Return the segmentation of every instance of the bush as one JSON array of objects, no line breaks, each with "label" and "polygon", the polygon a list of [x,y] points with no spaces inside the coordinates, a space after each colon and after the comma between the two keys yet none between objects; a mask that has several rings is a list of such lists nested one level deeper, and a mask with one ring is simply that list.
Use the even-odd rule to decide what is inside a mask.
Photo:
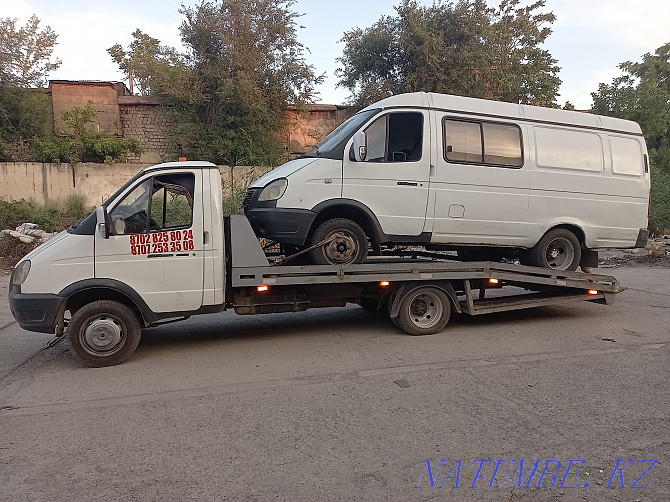
[{"label": "bush", "polygon": [[101,133],[88,132],[84,134],[82,139],[85,147],[84,162],[102,162],[109,164],[116,162],[126,162],[128,154],[133,153],[138,155],[142,153],[139,141],[135,139],[120,138],[112,136],[108,136]]},{"label": "bush", "polygon": [[51,201],[44,205],[22,199],[18,201],[6,201],[0,198],[0,229],[14,229],[23,223],[30,222],[37,224],[40,228],[48,232],[62,231],[75,221],[89,213],[92,208],[87,208],[83,197],[79,195],[72,195],[63,200]]},{"label": "bush", "polygon": [[76,163],[77,161],[71,139],[63,137],[51,136],[44,138],[34,140],[35,155],[38,162],[53,163]]},{"label": "bush", "polygon": [[664,171],[652,165],[651,174],[652,181],[649,223],[649,228],[653,235],[660,235],[670,233],[670,172]]}]

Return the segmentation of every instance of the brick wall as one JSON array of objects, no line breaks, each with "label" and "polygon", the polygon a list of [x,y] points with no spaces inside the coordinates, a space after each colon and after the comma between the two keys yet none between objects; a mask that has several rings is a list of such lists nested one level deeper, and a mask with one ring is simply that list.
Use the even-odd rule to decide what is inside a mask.
[{"label": "brick wall", "polygon": [[121,123],[119,111],[118,98],[128,92],[123,83],[83,81],[79,82],[61,81],[51,81],[50,86],[52,97],[54,116],[54,129],[56,133],[64,135],[70,133],[64,123],[61,116],[62,112],[75,106],[83,108],[87,106],[88,100],[92,101],[92,106],[97,112],[97,117],[87,125],[92,129],[110,135],[122,135]]},{"label": "brick wall", "polygon": [[169,136],[174,128],[175,123],[163,109],[159,106],[159,102],[152,98],[140,96],[124,96],[119,98],[119,106],[123,137],[138,139],[144,151],[140,156],[134,155],[128,157],[128,162],[156,163],[168,160],[177,160],[175,153],[177,147]]},{"label": "brick wall", "polygon": [[298,108],[289,105],[287,112],[287,124],[281,133],[281,137],[289,154],[301,154],[307,152],[310,148],[352,115],[353,111],[347,107],[332,105],[313,104]]},{"label": "brick wall", "polygon": [[[54,112],[54,126],[57,134],[67,134],[61,118],[61,112],[73,106],[85,107],[89,99],[99,115],[89,125],[92,129],[111,135],[139,140],[144,152],[140,155],[129,156],[128,163],[156,163],[168,160],[176,160],[176,145],[171,141],[170,134],[175,124],[164,111],[156,99],[148,96],[132,96],[123,83],[117,82],[85,81],[60,81],[50,81]],[[350,108],[333,105],[313,104],[300,107],[289,106],[287,110],[287,124],[279,134],[287,154],[287,159],[306,152],[316,143],[349,117],[353,112]],[[16,160],[23,159],[25,156],[17,155]]]}]

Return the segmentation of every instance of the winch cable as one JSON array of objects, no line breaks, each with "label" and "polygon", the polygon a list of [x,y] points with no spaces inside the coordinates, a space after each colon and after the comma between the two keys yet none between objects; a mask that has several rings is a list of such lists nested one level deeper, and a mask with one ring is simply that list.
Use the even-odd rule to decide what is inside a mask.
[{"label": "winch cable", "polygon": [[39,349],[1,377],[0,376],[0,381],[5,379],[22,366],[28,362],[36,356],[50,348],[54,347],[56,345],[65,337],[59,336],[50,341],[45,347]]}]

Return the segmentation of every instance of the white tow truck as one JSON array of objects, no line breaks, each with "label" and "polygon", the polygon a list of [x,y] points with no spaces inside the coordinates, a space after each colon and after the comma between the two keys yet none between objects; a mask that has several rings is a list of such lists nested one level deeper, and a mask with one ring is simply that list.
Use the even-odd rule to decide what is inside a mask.
[{"label": "white tow truck", "polygon": [[[276,259],[264,252],[245,215],[223,216],[221,176],[215,164],[189,161],[159,164],[142,170],[89,216],[26,255],[15,267],[10,281],[9,300],[12,313],[23,329],[66,336],[73,355],[91,367],[117,364],[128,358],[139,344],[142,329],[199,315],[234,309],[237,314],[257,314],[300,311],[317,307],[342,307],[351,302],[370,310],[386,310],[397,327],[412,335],[434,334],[444,330],[452,312],[471,315],[580,301],[611,304],[621,288],[614,277],[492,262],[464,262],[439,258],[443,255],[416,252],[410,257],[372,257],[362,264],[334,265],[295,265],[291,257]],[[315,245],[328,246],[338,242],[336,237]]]}]

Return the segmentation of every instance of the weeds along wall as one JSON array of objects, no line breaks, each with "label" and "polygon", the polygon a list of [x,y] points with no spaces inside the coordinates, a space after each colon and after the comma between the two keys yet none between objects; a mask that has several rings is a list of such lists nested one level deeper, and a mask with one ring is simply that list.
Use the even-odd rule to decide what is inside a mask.
[{"label": "weeds along wall", "polygon": [[[25,162],[0,163],[0,198],[10,202],[23,199],[32,200],[40,205],[51,201],[64,199],[71,195],[83,196],[88,206],[97,206],[137,173],[141,169],[152,164],[98,164],[88,163],[78,164],[73,168],[68,164],[49,164]],[[218,166],[222,176],[224,197],[239,197],[252,181],[271,169],[270,167],[228,166]]]}]

